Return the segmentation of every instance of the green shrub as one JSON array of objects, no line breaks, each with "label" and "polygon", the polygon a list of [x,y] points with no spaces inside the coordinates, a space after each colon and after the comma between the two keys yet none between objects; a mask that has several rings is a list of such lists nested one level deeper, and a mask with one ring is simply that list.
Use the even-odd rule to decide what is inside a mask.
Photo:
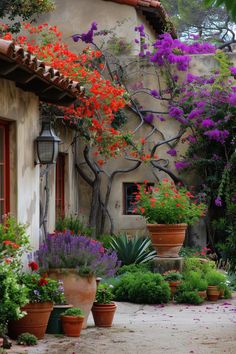
[{"label": "green shrub", "polygon": [[207,289],[208,284],[206,280],[207,279],[202,278],[202,275],[200,271],[191,271],[185,275],[185,281],[190,285],[193,290],[203,291]]},{"label": "green shrub", "polygon": [[0,263],[0,336],[6,332],[7,325],[9,320],[16,320],[24,317],[25,313],[21,311],[21,307],[22,307],[28,303],[27,290],[25,286],[20,284],[16,271],[8,264],[4,262]]},{"label": "green shrub", "polygon": [[17,344],[21,345],[32,346],[37,345],[37,341],[38,343],[36,336],[27,332],[25,333],[23,333],[18,336],[17,340]]},{"label": "green shrub", "polygon": [[204,300],[198,295],[197,291],[191,290],[181,291],[179,288],[181,287],[178,287],[178,289],[176,293],[175,292],[175,297],[174,297],[176,302],[179,303],[183,303],[188,304],[197,305],[201,304]]},{"label": "green shrub", "polygon": [[217,268],[214,261],[204,261],[198,258],[193,257],[189,257],[184,259],[183,272],[185,274],[186,274],[191,271],[195,271],[199,272],[199,271],[204,275],[208,272]]},{"label": "green shrub", "polygon": [[217,271],[211,270],[213,271],[209,271],[206,275],[206,279],[208,283],[208,285],[213,286],[218,286],[222,285],[226,283],[226,276],[223,274]]},{"label": "green shrub", "polygon": [[156,274],[149,272],[144,273],[126,273],[120,278],[119,282],[115,285],[114,289],[114,293],[116,300],[121,301],[128,301],[136,303],[153,304],[167,303],[170,299],[170,289],[168,283],[165,282],[160,274]]},{"label": "green shrub", "polygon": [[164,273],[163,272],[163,277],[165,281],[177,281],[182,280],[182,275],[179,271],[173,270],[169,270],[171,271],[168,271]]},{"label": "green shrub", "polygon": [[149,262],[151,260],[156,256],[156,251],[151,250],[151,241],[149,238],[136,236],[131,238],[129,238],[127,234],[123,234],[112,238],[110,243],[110,247],[116,251],[118,258],[122,263],[124,265],[136,264]]},{"label": "green shrub", "polygon": [[227,299],[231,298],[232,296],[232,292],[228,286],[226,286],[224,290],[224,298]]},{"label": "green shrub", "polygon": [[82,317],[84,316],[83,311],[79,308],[73,307],[68,309],[63,313],[61,314],[64,316],[77,316]]},{"label": "green shrub", "polygon": [[91,236],[92,234],[92,229],[85,226],[81,220],[76,216],[72,216],[71,214],[71,216],[58,219],[55,227],[56,231],[60,231],[69,230],[73,232],[74,234],[78,235]]},{"label": "green shrub", "polygon": [[152,270],[152,262],[145,262],[147,263],[136,264],[124,265],[120,268],[118,269],[117,274],[117,275],[121,275],[128,272],[132,273],[141,272],[147,272]]}]

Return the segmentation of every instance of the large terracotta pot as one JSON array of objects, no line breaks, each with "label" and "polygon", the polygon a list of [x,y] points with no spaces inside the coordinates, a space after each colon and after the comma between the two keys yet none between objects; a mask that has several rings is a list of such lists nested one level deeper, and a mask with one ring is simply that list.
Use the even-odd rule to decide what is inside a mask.
[{"label": "large terracotta pot", "polygon": [[39,339],[43,338],[45,334],[50,314],[53,308],[53,302],[45,302],[43,303],[30,303],[23,307],[22,310],[27,312],[27,315],[20,320],[10,321],[8,327],[8,333],[11,338],[15,338],[19,335],[26,332],[30,333],[34,335]]},{"label": "large terracotta pot", "polygon": [[96,278],[92,276],[88,277],[81,277],[75,269],[49,269],[48,275],[50,278],[63,281],[65,295],[67,302],[75,307],[81,308],[83,312],[85,317],[84,316],[83,328],[87,328],[87,320],[93,304],[95,300],[97,286],[96,283]]},{"label": "large terracotta pot", "polygon": [[183,244],[185,237],[185,233],[187,228],[187,224],[181,223],[183,224],[147,224],[147,227],[150,233],[153,247],[157,250],[157,256],[161,258],[179,258],[179,252]]},{"label": "large terracotta pot", "polygon": [[79,337],[80,335],[84,319],[84,317],[76,316],[61,316],[62,326],[64,332],[67,336],[74,337]]},{"label": "large terracotta pot", "polygon": [[111,327],[112,325],[113,320],[115,312],[117,307],[115,303],[105,304],[99,304],[95,302],[93,305],[92,310],[92,312],[94,320],[96,326],[101,327]]}]

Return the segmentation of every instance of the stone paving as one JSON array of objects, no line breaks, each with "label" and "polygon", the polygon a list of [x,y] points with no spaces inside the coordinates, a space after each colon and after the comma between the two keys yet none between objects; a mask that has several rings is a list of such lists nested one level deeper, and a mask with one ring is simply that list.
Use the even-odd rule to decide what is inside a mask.
[{"label": "stone paving", "polygon": [[25,347],[14,345],[11,350],[6,351],[7,354],[111,354],[160,354],[164,353],[171,354],[221,354],[225,353],[230,354],[236,354],[236,293],[233,298],[228,300],[221,300],[216,303],[206,302],[202,306],[180,305],[173,304],[163,305],[141,305],[126,303],[118,303],[118,308],[112,328],[98,328],[94,327],[92,316],[90,316],[87,329],[83,330],[80,338],[71,338],[60,336],[46,335],[45,339],[40,341],[36,347]]}]

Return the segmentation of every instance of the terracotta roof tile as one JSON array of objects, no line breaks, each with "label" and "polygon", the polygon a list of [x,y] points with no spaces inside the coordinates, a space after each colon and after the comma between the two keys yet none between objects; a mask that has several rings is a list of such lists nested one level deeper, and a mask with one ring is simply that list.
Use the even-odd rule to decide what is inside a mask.
[{"label": "terracotta roof tile", "polygon": [[157,34],[160,34],[164,32],[166,24],[168,23],[168,31],[173,37],[177,37],[176,31],[175,28],[162,4],[158,1],[154,0],[104,0],[106,1],[110,1],[122,4],[127,5],[133,6],[142,10],[143,13],[151,24]]},{"label": "terracotta roof tile", "polygon": [[46,65],[43,61],[39,60],[33,55],[25,51],[22,47],[15,45],[13,41],[9,41],[0,39],[0,77],[14,81],[17,86],[27,91],[30,91],[36,93],[42,101],[59,104],[60,105],[67,105],[73,102],[79,94],[83,91],[80,86],[79,83],[71,80],[67,77],[63,76],[60,72],[52,67]]}]

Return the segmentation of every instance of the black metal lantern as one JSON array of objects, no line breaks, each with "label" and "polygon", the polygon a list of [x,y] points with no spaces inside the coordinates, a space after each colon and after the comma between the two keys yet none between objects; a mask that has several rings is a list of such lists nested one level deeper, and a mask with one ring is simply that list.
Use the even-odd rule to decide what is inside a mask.
[{"label": "black metal lantern", "polygon": [[42,129],[40,135],[35,139],[36,144],[37,156],[40,164],[55,164],[57,159],[59,148],[59,144],[61,140],[56,136],[52,128],[51,127],[51,123],[49,122],[43,122],[42,125]]}]

